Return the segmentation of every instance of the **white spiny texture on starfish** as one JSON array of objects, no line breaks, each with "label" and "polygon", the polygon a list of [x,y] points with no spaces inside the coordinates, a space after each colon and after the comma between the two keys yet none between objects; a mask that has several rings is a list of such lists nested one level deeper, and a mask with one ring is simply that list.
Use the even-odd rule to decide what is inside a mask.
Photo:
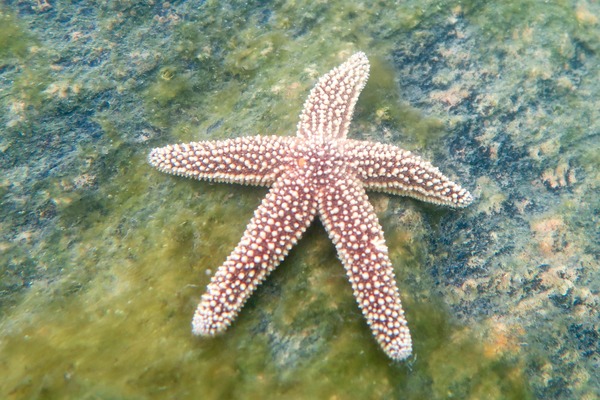
[{"label": "white spiny texture on starfish", "polygon": [[349,278],[357,301],[375,337],[389,357],[396,360],[406,359],[412,352],[412,343],[383,232],[364,190],[373,190],[408,196],[432,203],[460,207],[467,206],[472,200],[470,193],[449,179],[429,163],[406,151],[391,145],[346,139],[356,101],[368,78],[369,64],[364,53],[360,52],[321,78],[309,94],[301,114],[296,137],[255,136],[219,141],[194,142],[153,149],[149,156],[149,162],[163,172],[194,178],[225,182],[270,186],[270,191],[254,214],[239,244],[213,276],[193,318],[193,333],[200,335],[213,335],[226,329],[233,321],[251,293],[282,260],[318,214],[335,246]]},{"label": "white spiny texture on starfish", "polygon": [[408,196],[432,203],[457,207],[465,207],[471,203],[472,198],[466,189],[448,179],[433,165],[410,152],[391,145],[353,140],[346,140],[344,144],[344,151],[348,160],[352,163],[357,176],[367,190],[381,191],[393,194]]}]

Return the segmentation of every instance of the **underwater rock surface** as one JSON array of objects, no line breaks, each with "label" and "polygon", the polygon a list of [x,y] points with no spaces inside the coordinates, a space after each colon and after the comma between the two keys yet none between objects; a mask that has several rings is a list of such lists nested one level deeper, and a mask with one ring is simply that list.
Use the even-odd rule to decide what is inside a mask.
[{"label": "underwater rock surface", "polygon": [[[596,398],[600,393],[598,336],[600,236],[598,232],[600,141],[600,5],[584,1],[555,4],[532,2],[451,2],[443,9],[434,1],[408,2],[396,7],[348,2],[248,2],[238,6],[214,2],[122,2],[59,4],[42,1],[5,1],[0,8],[0,337],[0,398],[279,398],[482,398]],[[416,152],[462,183],[478,197],[471,207],[457,212],[395,196],[369,194],[384,230],[414,341],[414,357],[403,363],[391,363],[378,347],[358,310],[342,266],[320,223],[313,225],[288,257],[251,298],[228,332],[214,339],[198,339],[191,335],[190,317],[208,281],[238,240],[265,190],[164,177],[145,163],[148,149],[167,143],[262,134],[292,135],[306,95],[319,76],[357,50],[365,51],[373,64],[370,79],[359,100],[349,137],[390,143]]]}]

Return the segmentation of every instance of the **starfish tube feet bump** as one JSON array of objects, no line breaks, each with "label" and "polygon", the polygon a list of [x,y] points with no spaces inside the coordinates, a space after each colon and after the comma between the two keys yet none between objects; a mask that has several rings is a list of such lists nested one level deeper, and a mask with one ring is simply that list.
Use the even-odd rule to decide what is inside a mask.
[{"label": "starfish tube feet bump", "polygon": [[296,137],[260,136],[172,145],[152,149],[148,162],[163,172],[191,178],[222,182],[270,186],[269,192],[254,214],[240,242],[212,278],[193,318],[193,334],[209,336],[222,332],[231,324],[248,298],[269,273],[278,266],[318,214],[334,244],[351,283],[356,300],[376,339],[386,354],[394,360],[406,359],[412,353],[412,341],[381,226],[365,192],[370,190],[411,197],[427,202],[454,207],[465,207],[474,200],[469,192],[448,178],[427,161],[395,146],[346,138],[356,102],[369,76],[369,64],[365,53],[359,52],[321,78],[309,94],[299,118]]}]

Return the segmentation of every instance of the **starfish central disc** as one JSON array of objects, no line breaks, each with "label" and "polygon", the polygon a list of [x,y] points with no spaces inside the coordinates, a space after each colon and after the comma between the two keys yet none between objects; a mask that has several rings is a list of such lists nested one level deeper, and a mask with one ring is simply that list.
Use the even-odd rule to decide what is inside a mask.
[{"label": "starfish central disc", "polygon": [[299,168],[299,172],[304,176],[306,180],[317,186],[327,185],[333,179],[347,168],[347,163],[335,142],[319,145],[315,145],[311,143],[305,143],[301,142],[295,144],[295,148],[292,150],[297,158],[297,164]]}]

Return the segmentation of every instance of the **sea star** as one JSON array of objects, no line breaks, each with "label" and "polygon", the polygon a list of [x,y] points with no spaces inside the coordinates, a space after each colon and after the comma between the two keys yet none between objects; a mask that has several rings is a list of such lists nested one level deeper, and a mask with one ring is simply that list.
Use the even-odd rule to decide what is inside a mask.
[{"label": "sea star", "polygon": [[381,226],[364,189],[414,197],[427,202],[458,207],[467,206],[472,200],[471,194],[445,176],[428,162],[395,146],[346,138],[356,101],[368,78],[370,65],[365,54],[359,51],[345,62],[322,77],[311,91],[300,115],[296,137],[255,136],[217,141],[192,142],[153,149],[149,156],[149,163],[164,172],[193,178],[224,182],[269,186],[270,190],[254,214],[240,242],[213,277],[195,313],[192,324],[194,335],[213,335],[223,331],[230,325],[252,292],[283,259],[318,214],[335,246],[352,285],[354,295],[375,337],[388,356],[395,360],[406,359],[412,353],[412,342]]}]

